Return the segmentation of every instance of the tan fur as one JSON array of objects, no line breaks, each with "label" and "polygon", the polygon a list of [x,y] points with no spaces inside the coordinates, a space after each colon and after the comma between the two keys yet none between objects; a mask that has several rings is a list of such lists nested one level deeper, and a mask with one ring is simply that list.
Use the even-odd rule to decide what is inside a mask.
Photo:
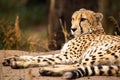
[{"label": "tan fur", "polygon": [[[7,66],[11,66],[11,67],[16,69],[20,68],[37,67],[41,67],[40,70],[40,74],[44,75],[48,75],[55,76],[59,75],[59,76],[65,73],[64,76],[67,76],[67,78],[73,78],[74,76],[71,71],[71,70],[75,70],[73,72],[77,74],[75,78],[81,77],[82,74],[82,76],[93,75],[113,75],[118,73],[120,69],[120,36],[106,35],[103,28],[102,27],[101,22],[103,17],[102,13],[97,13],[89,10],[83,9],[81,9],[73,13],[71,24],[72,22],[71,30],[72,34],[76,37],[64,44],[63,48],[62,48],[60,53],[52,55],[38,56],[17,56],[4,59],[3,64],[3,65]],[[82,69],[84,72],[79,73],[80,70],[78,69]]]},{"label": "tan fur", "polygon": [[[102,13],[96,13],[92,11],[83,9],[79,9],[81,10],[75,12],[72,16],[72,21],[71,22],[72,24],[71,29],[77,28],[77,29],[74,33],[72,30],[72,34],[76,37],[80,36],[80,35],[84,34],[88,33],[87,34],[92,32],[94,30],[99,29],[103,30],[101,23],[101,21],[103,17]],[[81,34],[81,32],[80,25],[82,27],[84,32]],[[83,18],[87,20],[81,21],[81,25],[80,23],[80,20]],[[103,32],[104,34],[104,31]]]}]

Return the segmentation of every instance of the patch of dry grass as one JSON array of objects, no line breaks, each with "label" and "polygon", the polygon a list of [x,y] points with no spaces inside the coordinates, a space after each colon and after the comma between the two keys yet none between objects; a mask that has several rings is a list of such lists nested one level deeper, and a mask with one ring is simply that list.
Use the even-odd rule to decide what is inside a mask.
[{"label": "patch of dry grass", "polygon": [[14,27],[11,25],[10,25],[8,21],[4,20],[3,19],[0,23],[0,49],[12,49],[13,47],[13,50],[15,46],[17,50],[18,49],[18,45],[20,44],[18,44],[21,38],[20,33],[19,24],[18,26],[19,22],[19,18],[17,15],[16,18]]},{"label": "patch of dry grass", "polygon": [[3,50],[10,49],[8,50],[12,49],[23,50],[32,52],[37,51],[48,51],[49,49],[47,47],[47,35],[43,32],[35,32],[31,30],[27,29],[29,30],[25,29],[27,30],[21,30],[19,24],[19,16],[16,16],[16,17],[15,21],[13,25],[10,24],[10,21],[2,20],[0,20],[0,49],[5,49]]}]

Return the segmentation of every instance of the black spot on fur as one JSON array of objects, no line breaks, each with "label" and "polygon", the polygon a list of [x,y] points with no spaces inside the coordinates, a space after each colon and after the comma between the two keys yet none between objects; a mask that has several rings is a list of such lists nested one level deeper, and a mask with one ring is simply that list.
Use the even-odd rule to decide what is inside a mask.
[{"label": "black spot on fur", "polygon": [[94,64],[95,62],[96,61],[92,61],[91,64]]},{"label": "black spot on fur", "polygon": [[102,69],[103,68],[100,64],[100,66],[98,66],[98,69]]},{"label": "black spot on fur", "polygon": [[104,55],[99,55],[100,57]]},{"label": "black spot on fur", "polygon": [[111,76],[112,76],[112,71],[110,70],[108,70],[108,75]]},{"label": "black spot on fur", "polygon": [[80,46],[78,43],[77,46]]},{"label": "black spot on fur", "polygon": [[72,42],[73,45],[76,45],[74,44],[76,43]]},{"label": "black spot on fur", "polygon": [[68,58],[66,54],[65,53],[64,55],[66,58],[67,60]]},{"label": "black spot on fur", "polygon": [[102,48],[99,49],[102,50]]},{"label": "black spot on fur", "polygon": [[75,50],[77,49],[76,47]]},{"label": "black spot on fur", "polygon": [[112,55],[116,58],[118,58],[117,54],[116,56],[115,53],[110,54]]},{"label": "black spot on fur", "polygon": [[119,57],[116,55],[113,56],[117,59]]},{"label": "black spot on fur", "polygon": [[105,44],[106,47],[108,44]]},{"label": "black spot on fur", "polygon": [[83,65],[86,65],[86,63],[83,63]]},{"label": "black spot on fur", "polygon": [[48,60],[55,61],[55,60],[51,58],[47,58],[50,59]]},{"label": "black spot on fur", "polygon": [[76,51],[79,52],[79,50]]},{"label": "black spot on fur", "polygon": [[92,58],[95,58],[97,56],[92,56]]},{"label": "black spot on fur", "polygon": [[41,62],[39,61],[41,60],[37,59],[38,62]]},{"label": "black spot on fur", "polygon": [[109,54],[111,53],[110,50],[106,50],[108,55]]},{"label": "black spot on fur", "polygon": [[106,58],[106,60],[109,60],[109,58]]},{"label": "black spot on fur", "polygon": [[96,58],[92,58],[92,60],[96,60]]},{"label": "black spot on fur", "polygon": [[98,54],[101,54],[101,52],[98,52]]},{"label": "black spot on fur", "polygon": [[112,65],[111,67],[110,65],[109,69],[113,69]]},{"label": "black spot on fur", "polygon": [[91,76],[95,75],[95,70],[93,66],[91,68],[92,72]]},{"label": "black spot on fur", "polygon": [[52,63],[48,61],[47,62],[50,66]]},{"label": "black spot on fur", "polygon": [[45,59],[44,59],[43,61],[49,61]]},{"label": "black spot on fur", "polygon": [[100,71],[100,75],[103,75],[104,73],[104,71]]},{"label": "black spot on fur", "polygon": [[62,58],[58,57],[56,57],[57,59],[62,60]]},{"label": "black spot on fur", "polygon": [[90,59],[86,58],[85,61],[88,61]]},{"label": "black spot on fur", "polygon": [[85,67],[85,76],[88,76],[89,72],[87,67]]},{"label": "black spot on fur", "polygon": [[115,53],[110,54],[113,55],[115,55]]}]

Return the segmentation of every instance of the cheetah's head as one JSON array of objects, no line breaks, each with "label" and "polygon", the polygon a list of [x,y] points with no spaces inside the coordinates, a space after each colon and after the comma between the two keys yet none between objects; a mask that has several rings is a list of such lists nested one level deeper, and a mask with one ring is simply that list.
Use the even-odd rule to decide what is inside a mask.
[{"label": "cheetah's head", "polygon": [[95,30],[102,27],[101,24],[102,19],[103,17],[102,13],[96,13],[90,10],[82,9],[80,9],[80,10],[73,13],[72,18],[71,24],[72,22],[71,31],[72,35],[74,35],[76,37],[84,34],[91,33]]}]

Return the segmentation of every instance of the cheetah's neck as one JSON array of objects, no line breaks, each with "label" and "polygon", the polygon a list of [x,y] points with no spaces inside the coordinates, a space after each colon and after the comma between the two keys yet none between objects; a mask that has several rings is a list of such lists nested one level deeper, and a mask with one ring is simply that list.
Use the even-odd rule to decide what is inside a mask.
[{"label": "cheetah's neck", "polygon": [[90,34],[101,35],[106,34],[104,30],[104,28],[103,28],[101,23],[97,23],[99,24],[94,28],[92,30]]}]

